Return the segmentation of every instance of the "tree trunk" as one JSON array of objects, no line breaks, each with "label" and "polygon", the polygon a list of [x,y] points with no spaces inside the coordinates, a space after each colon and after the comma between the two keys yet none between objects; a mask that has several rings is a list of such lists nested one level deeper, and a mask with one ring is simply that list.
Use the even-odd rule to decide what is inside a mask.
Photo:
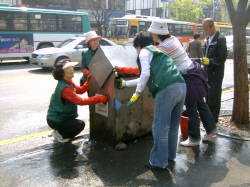
[{"label": "tree trunk", "polygon": [[249,126],[249,97],[248,78],[247,64],[246,51],[246,36],[245,32],[246,28],[241,26],[241,27],[237,26],[234,30],[234,94],[233,111],[231,120],[235,123],[238,128]]},{"label": "tree trunk", "polygon": [[249,98],[248,77],[247,73],[246,42],[246,27],[250,20],[250,8],[247,0],[239,0],[237,7],[237,9],[234,8],[232,0],[226,0],[229,16],[233,26],[234,42],[234,96],[233,109],[231,121],[239,128],[243,128],[246,127],[250,129],[249,118]]}]

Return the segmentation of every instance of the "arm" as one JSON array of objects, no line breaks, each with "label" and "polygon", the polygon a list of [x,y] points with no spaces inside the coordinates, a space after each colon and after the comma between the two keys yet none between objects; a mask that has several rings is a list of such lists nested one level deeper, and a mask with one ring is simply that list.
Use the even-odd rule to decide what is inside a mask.
[{"label": "arm", "polygon": [[88,105],[100,103],[106,103],[108,101],[108,97],[106,96],[95,96],[86,98],[82,98],[77,95],[70,87],[65,87],[62,91],[61,96],[68,101],[77,105]]},{"label": "arm", "polygon": [[140,74],[139,67],[116,67],[116,71],[117,69],[119,73],[122,74],[134,74],[139,75]]}]

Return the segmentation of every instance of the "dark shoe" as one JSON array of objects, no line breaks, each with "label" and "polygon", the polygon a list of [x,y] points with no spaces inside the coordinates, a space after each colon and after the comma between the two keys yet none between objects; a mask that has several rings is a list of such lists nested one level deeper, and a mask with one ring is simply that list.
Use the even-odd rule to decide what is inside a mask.
[{"label": "dark shoe", "polygon": [[146,168],[151,169],[164,170],[166,170],[166,168],[163,168],[152,165],[150,162],[146,162],[144,165]]}]

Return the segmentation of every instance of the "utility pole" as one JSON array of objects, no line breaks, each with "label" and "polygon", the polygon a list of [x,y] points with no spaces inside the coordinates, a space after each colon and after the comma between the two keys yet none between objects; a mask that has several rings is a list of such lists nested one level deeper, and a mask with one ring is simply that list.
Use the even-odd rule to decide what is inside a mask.
[{"label": "utility pole", "polygon": [[156,16],[156,0],[152,0],[152,16]]}]

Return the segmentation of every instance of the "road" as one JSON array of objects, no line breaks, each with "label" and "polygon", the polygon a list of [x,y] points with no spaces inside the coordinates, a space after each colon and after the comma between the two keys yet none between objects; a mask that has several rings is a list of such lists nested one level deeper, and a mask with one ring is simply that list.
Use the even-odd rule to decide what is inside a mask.
[{"label": "road", "polygon": [[[143,138],[127,143],[127,149],[124,151],[117,151],[110,145],[105,145],[100,142],[88,141],[89,133],[89,125],[88,124],[82,134],[83,138],[77,139],[71,144],[67,144],[53,143],[52,138],[50,136],[51,130],[46,123],[46,113],[50,97],[55,87],[56,82],[51,75],[51,71],[46,71],[29,64],[9,64],[7,65],[0,65],[0,128],[1,132],[0,141],[0,175],[1,187],[18,186],[23,187],[30,186],[34,187],[47,186],[51,187],[82,186],[86,187],[97,186],[162,186],[213,187],[250,186],[250,180],[249,176],[250,168],[250,160],[249,156],[250,152],[250,143],[247,141],[236,140],[219,136],[215,143],[202,144],[198,147],[194,148],[189,148],[179,147],[175,162],[169,164],[169,169],[165,172],[160,172],[148,170],[142,166],[147,161],[153,141],[151,136]],[[233,84],[232,67],[232,60],[228,60],[226,66],[223,88],[232,88]],[[222,95],[222,109],[230,110],[232,106],[232,89]],[[80,118],[88,122],[88,107],[79,107]],[[80,76],[80,70],[76,70],[74,82],[78,83]]]}]

